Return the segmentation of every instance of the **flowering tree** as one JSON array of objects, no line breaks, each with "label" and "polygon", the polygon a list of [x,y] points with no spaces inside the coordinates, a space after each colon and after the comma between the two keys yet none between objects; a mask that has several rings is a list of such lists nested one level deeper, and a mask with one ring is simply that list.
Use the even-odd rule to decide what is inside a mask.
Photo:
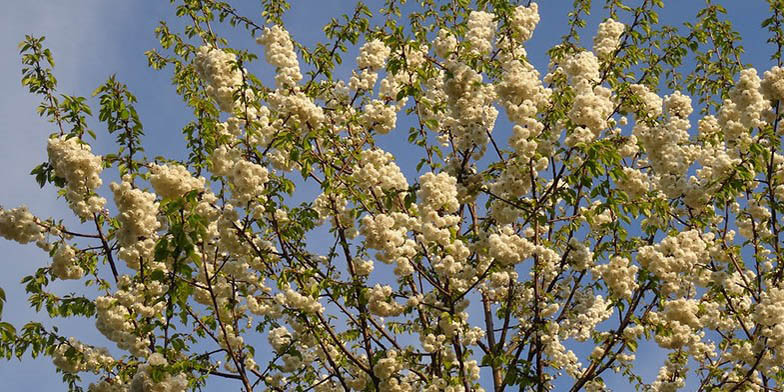
[{"label": "flowering tree", "polygon": [[[245,16],[227,3],[213,0],[183,0],[176,13],[190,22],[181,34],[162,23],[156,31],[162,50],[147,52],[150,67],[173,71],[173,83],[195,117],[183,130],[189,151],[185,161],[144,157],[143,127],[128,87],[112,77],[94,91],[100,102],[98,118],[116,140],[117,152],[98,157],[91,150],[87,99],[57,94],[52,55],[39,37],[22,41],[23,84],[43,99],[37,111],[55,125],[47,144],[48,160],[32,170],[41,187],[56,188],[82,225],[67,227],[58,219],[36,217],[24,207],[0,210],[0,236],[23,244],[32,242],[49,253],[52,262],[24,279],[31,304],[54,318],[78,316],[95,319],[96,329],[112,343],[109,349],[67,337],[37,322],[18,327],[0,321],[0,355],[9,358],[27,353],[50,356],[71,390],[82,390],[80,373],[93,372],[89,391],[181,391],[201,388],[213,378],[233,379],[243,391],[352,391],[608,390],[603,377],[616,372],[638,387],[672,392],[691,379],[700,391],[781,391],[784,383],[784,254],[780,244],[784,209],[784,159],[779,125],[783,89],[784,1],[769,0],[771,13],[764,21],[778,66],[761,73],[741,63],[742,48],[723,8],[708,1],[694,23],[678,28],[657,23],[662,0],[644,0],[632,8],[620,0],[607,0],[590,49],[578,45],[591,0],[576,0],[562,41],[548,51],[549,69],[537,71],[526,58],[526,44],[540,19],[536,3],[498,0],[405,3],[387,0],[372,11],[365,3],[323,27],[327,42],[308,48],[292,40],[281,20],[289,5],[282,0],[262,0],[262,19]],[[656,380],[645,385],[634,364],[638,344],[651,340],[668,353]],[[245,29],[260,45],[257,50],[237,50],[215,32],[219,24]],[[85,283],[85,292],[63,295],[46,288],[55,279],[74,279]],[[359,51],[350,78],[341,81],[333,73],[354,48]],[[383,151],[384,140],[406,140],[405,158]],[[417,159],[416,174],[404,174],[397,161]],[[273,83],[253,75],[266,67],[275,70]],[[268,66],[255,61],[261,52]]]}]

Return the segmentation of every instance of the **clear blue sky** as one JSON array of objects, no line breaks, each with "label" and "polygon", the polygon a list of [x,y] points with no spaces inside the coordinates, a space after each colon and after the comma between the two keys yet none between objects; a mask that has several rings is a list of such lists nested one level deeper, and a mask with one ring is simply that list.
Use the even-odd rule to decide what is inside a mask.
[{"label": "clear blue sky", "polygon": [[[70,213],[51,187],[40,189],[28,171],[46,159],[45,145],[47,136],[55,128],[34,114],[39,98],[29,95],[20,83],[20,65],[17,44],[27,34],[47,36],[45,44],[52,49],[57,65],[55,72],[61,93],[87,96],[113,72],[139,97],[138,111],[145,126],[147,155],[180,158],[184,155],[181,127],[191,119],[169,83],[170,73],[148,69],[143,51],[158,47],[153,31],[159,19],[167,20],[172,27],[182,26],[174,17],[173,7],[166,1],[75,0],[71,1],[26,0],[5,2],[0,18],[0,122],[0,206],[9,209],[25,203],[39,217],[71,217]],[[7,292],[9,300],[2,318],[19,326],[26,321],[35,320],[50,325],[46,317],[28,308],[20,279],[50,262],[48,256],[37,248],[0,240],[0,284]],[[768,12],[764,0],[720,2],[728,8],[736,29],[743,35],[746,52],[742,60],[754,64],[761,72],[769,67],[771,50],[759,25]],[[285,19],[293,37],[308,45],[323,38],[320,27],[331,17],[351,10],[355,2],[344,0],[297,0]],[[37,390],[52,391],[64,388],[49,358],[33,360],[0,362],[1,391]],[[529,58],[542,71],[546,63],[545,50],[564,33],[570,0],[539,1],[542,19],[528,47]],[[113,346],[94,330],[92,321],[73,319],[57,321],[63,333],[100,346]],[[661,14],[661,23],[674,24],[693,19],[702,1],[665,0],[666,7]],[[93,149],[102,154],[110,151],[112,138],[108,137],[102,124],[92,120],[90,126],[99,135]],[[402,131],[392,133],[383,141],[384,147],[395,152],[405,148],[405,126]],[[651,381],[661,363],[661,356],[653,349],[650,356],[657,359],[641,367],[646,381]],[[599,10],[589,20],[589,26],[581,33],[587,46],[603,13]],[[50,288],[64,294],[77,287],[58,281]],[[400,160],[399,164],[410,175],[416,162]],[[367,1],[374,12],[382,5],[382,1]],[[259,62],[253,72],[269,75]],[[94,113],[98,109],[95,100],[90,100]],[[344,64],[353,64],[352,58],[344,58]],[[242,29],[238,35],[228,34],[230,38],[245,35]],[[246,37],[243,46],[252,47]],[[108,193],[108,187],[104,184],[101,192]],[[77,225],[72,217],[66,223]],[[261,47],[255,46],[257,53],[261,54]],[[244,0],[235,3],[250,4]],[[206,390],[223,390],[215,387]]]}]

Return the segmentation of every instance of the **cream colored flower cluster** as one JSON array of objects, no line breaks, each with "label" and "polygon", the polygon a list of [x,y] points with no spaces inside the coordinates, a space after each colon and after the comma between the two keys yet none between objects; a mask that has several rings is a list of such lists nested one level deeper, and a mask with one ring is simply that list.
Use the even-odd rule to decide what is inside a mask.
[{"label": "cream colored flower cluster", "polygon": [[115,298],[108,296],[99,296],[96,300],[96,328],[109,340],[115,342],[120,349],[130,351],[132,355],[146,357],[149,353],[148,340],[135,335],[135,329],[132,316],[128,309],[124,306]]},{"label": "cream colored flower cluster", "polygon": [[565,62],[563,69],[573,87],[575,94],[574,100],[568,113],[568,117],[576,127],[565,140],[566,145],[571,147],[583,143],[589,143],[598,137],[602,130],[608,127],[607,121],[614,108],[611,89],[595,84],[599,82],[599,62],[595,55],[588,51],[581,51],[569,57]]},{"label": "cream colored flower cluster", "polygon": [[765,99],[773,102],[777,100],[784,100],[784,68],[778,66],[774,66],[763,74],[763,78],[760,84],[761,91]]},{"label": "cream colored flower cluster", "polygon": [[540,20],[537,3],[533,2],[526,6],[522,6],[522,5],[515,7],[509,18],[509,22],[514,32],[512,36],[516,42],[523,42],[527,41],[531,38],[536,27]]},{"label": "cream colored flower cluster", "polygon": [[[695,346],[701,339],[701,335],[697,332],[701,325],[698,315],[698,301],[693,299],[679,298],[677,299],[665,301],[663,311],[658,317],[663,324],[671,332],[668,334],[656,334],[655,339],[660,347],[670,349],[680,349],[686,346]],[[656,313],[651,313],[650,317],[652,321],[657,321]]]},{"label": "cream colored flower cluster", "polygon": [[396,274],[403,276],[410,275],[413,271],[409,259],[415,256],[417,252],[415,242],[406,236],[410,229],[416,225],[415,219],[404,213],[394,212],[390,214],[383,214],[367,215],[361,218],[360,232],[365,238],[365,246],[371,249],[375,249],[381,251],[375,255],[381,261],[387,263],[397,263]]},{"label": "cream colored flower cluster", "polygon": [[233,186],[233,199],[242,203],[246,203],[262,196],[265,190],[265,185],[269,180],[268,170],[264,167],[258,164],[243,159],[236,162],[233,166],[231,173],[229,177],[230,181]]},{"label": "cream colored flower cluster", "polygon": [[496,233],[490,234],[487,239],[488,251],[488,255],[499,262],[502,265],[514,265],[522,262],[534,254],[535,245],[527,239],[517,235],[511,225],[505,225]]},{"label": "cream colored flower cluster", "polygon": [[549,359],[550,366],[556,369],[563,369],[569,375],[574,378],[578,378],[582,372],[582,366],[578,358],[573,351],[566,348],[561,341],[559,337],[559,325],[554,322],[548,322],[546,328],[550,333],[542,334],[542,343],[544,347],[544,353]]},{"label": "cream colored flower cluster", "polygon": [[687,277],[696,268],[709,262],[710,233],[703,235],[698,230],[689,230],[663,239],[659,244],[641,247],[638,252],[637,259],[641,266],[649,270],[661,280],[662,294],[667,295],[682,295],[690,289]]},{"label": "cream colored flower cluster", "polygon": [[761,332],[763,336],[767,337],[769,345],[775,348],[776,356],[780,363],[784,356],[784,289],[774,287],[770,287],[770,289],[762,293],[760,301],[754,309],[753,318],[762,328]]},{"label": "cream colored flower cluster", "polygon": [[368,309],[372,314],[383,317],[399,316],[405,308],[396,302],[392,297],[393,290],[391,286],[387,285],[382,286],[377,284],[373,287],[368,289],[367,293]]},{"label": "cream colored flower cluster", "polygon": [[657,119],[662,113],[663,101],[661,97],[646,86],[641,84],[632,84],[629,86],[631,91],[639,101],[641,107],[637,108],[625,107],[627,110],[636,112],[638,115],[642,115],[642,119]]},{"label": "cream colored flower cluster", "polygon": [[155,302],[149,298],[158,298],[167,291],[168,287],[159,281],[133,282],[131,277],[123,274],[118,281],[118,290],[113,294],[99,297],[95,299],[96,309],[96,328],[109,340],[115,342],[120,349],[129,351],[133,355],[139,357],[148,357],[151,353],[149,347],[149,339],[136,328],[137,322],[136,317],[148,318],[161,317],[162,312],[166,305],[164,301]]},{"label": "cream colored flower cluster", "polygon": [[605,61],[609,60],[611,55],[613,55],[620,45],[620,38],[625,29],[625,25],[610,18],[599,24],[598,31],[593,40],[593,50],[597,57]]},{"label": "cream colored flower cluster", "polygon": [[397,110],[396,106],[388,105],[381,100],[375,99],[364,106],[361,114],[360,121],[365,129],[373,129],[380,134],[387,134],[396,127],[397,115]]},{"label": "cream colored flower cluster", "polygon": [[[511,200],[515,200],[525,195],[531,191],[532,184],[538,177],[538,173],[548,167],[549,163],[547,157],[542,157],[532,162],[522,157],[507,161],[505,166],[499,177],[493,182],[489,184],[490,192],[504,200],[498,199],[492,201],[490,215],[500,224],[509,224],[514,222],[521,214],[521,210],[507,201]],[[542,142],[542,138],[538,138],[537,142]]]},{"label": "cream colored flower cluster", "polygon": [[638,289],[637,277],[638,267],[631,264],[628,258],[617,256],[611,258],[609,264],[596,265],[593,270],[607,285],[609,289],[611,297],[631,300],[633,292]]},{"label": "cream colored flower cluster", "polygon": [[567,260],[577,271],[583,271],[593,266],[594,253],[590,249],[590,244],[586,244],[573,237],[573,238],[569,240],[569,252]]},{"label": "cream colored flower cluster", "polygon": [[430,172],[423,175],[419,178],[420,188],[417,194],[418,198],[422,201],[422,205],[433,210],[443,210],[449,213],[453,213],[457,211],[459,207],[459,203],[457,199],[456,178],[444,172],[437,174]]},{"label": "cream colored flower cluster", "polygon": [[353,223],[354,221],[351,209],[347,209],[348,203],[344,196],[337,192],[331,192],[327,193],[322,193],[313,201],[312,205],[313,209],[317,212],[320,220],[320,224],[324,222],[327,218],[330,218],[330,222],[333,227],[341,226],[346,227],[350,230],[354,230]]},{"label": "cream colored flower cluster", "polygon": [[298,61],[289,33],[280,25],[275,25],[265,29],[262,35],[257,39],[257,43],[265,47],[265,58],[267,62],[277,68],[277,73],[275,77],[277,88],[281,89],[294,87],[302,78]]},{"label": "cream colored flower cluster", "polygon": [[122,246],[129,246],[134,244],[141,239],[139,237],[150,238],[161,227],[157,217],[158,211],[158,204],[155,200],[157,195],[133,187],[128,178],[124,178],[122,184],[112,183],[110,187],[114,195],[114,199],[119,213],[117,217],[121,225],[116,234],[119,241]]},{"label": "cream colored flower cluster", "polygon": [[292,340],[292,335],[285,326],[280,326],[269,331],[268,337],[268,341],[273,348],[277,352],[283,352],[291,344]]},{"label": "cream colored flower cluster", "polygon": [[677,91],[663,99],[663,108],[667,118],[664,123],[652,127],[643,122],[638,122],[633,131],[642,144],[647,154],[648,162],[653,169],[655,177],[654,183],[669,197],[678,197],[690,191],[690,187],[685,178],[687,170],[699,155],[700,151],[699,146],[689,144],[689,133],[690,123],[687,116],[692,113],[691,99]]},{"label": "cream colored flower cluster", "polygon": [[298,90],[290,92],[279,89],[268,96],[268,100],[270,108],[278,112],[278,116],[285,118],[290,115],[287,124],[295,130],[298,125],[302,133],[306,132],[310,127],[317,128],[326,120],[325,111],[303,92]]},{"label": "cream colored flower cluster", "polygon": [[638,199],[647,193],[650,188],[650,180],[648,175],[640,170],[628,167],[624,167],[622,170],[625,177],[620,178],[617,183],[618,189],[623,191],[633,200]]},{"label": "cream colored flower cluster", "polygon": [[573,299],[573,305],[567,318],[561,322],[561,335],[564,336],[572,337],[578,341],[587,341],[595,330],[597,325],[606,320],[613,314],[614,310],[609,299],[605,299],[600,295],[596,295],[591,288],[585,288],[575,292]]},{"label": "cream colored flower cluster", "polygon": [[359,160],[351,175],[351,179],[362,189],[377,197],[383,196],[386,192],[393,191],[405,191],[408,187],[408,182],[398,166],[395,163],[393,155],[380,149],[376,148],[360,152]]},{"label": "cream colored flower cluster", "polygon": [[156,193],[164,199],[174,199],[182,196],[186,193],[196,190],[204,190],[206,182],[205,177],[194,178],[185,166],[177,164],[170,164],[168,165],[153,165],[150,170],[151,174],[149,181]]},{"label": "cream colored flower cluster", "polygon": [[200,46],[194,61],[194,64],[199,75],[207,83],[206,90],[207,94],[217,102],[221,110],[229,113],[233,113],[235,109],[235,95],[243,84],[243,72],[238,68],[235,55],[226,51],[206,46]]},{"label": "cream colored flower cluster", "polygon": [[162,380],[156,381],[153,379],[152,372],[155,365],[149,363],[140,365],[139,366],[136,373],[131,381],[128,392],[185,392],[188,387],[188,379],[184,373],[180,373],[176,375],[165,374]]},{"label": "cream colored flower cluster", "polygon": [[380,39],[374,39],[367,42],[360,48],[360,53],[357,59],[357,66],[361,69],[369,69],[373,71],[378,71],[384,67],[391,52],[390,48],[385,45]]},{"label": "cream colored flower cluster", "polygon": [[729,98],[724,101],[718,115],[719,124],[724,131],[725,141],[730,147],[735,147],[743,153],[747,150],[752,142],[750,131],[753,128],[763,128],[766,124],[765,117],[770,108],[770,103],[763,95],[761,91],[761,81],[755,69],[750,68],[741,71],[740,78],[729,91]]},{"label": "cream colored flower cluster", "polygon": [[17,242],[21,244],[26,244],[32,242],[40,242],[44,241],[44,230],[38,223],[37,218],[28,210],[26,206],[23,206],[8,210],[0,208],[0,237]]},{"label": "cream colored flower cluster", "polygon": [[441,122],[442,129],[450,129],[449,140],[454,144],[453,148],[458,151],[466,151],[476,146],[480,149],[475,154],[476,158],[483,155],[488,141],[488,133],[492,131],[499,111],[492,105],[496,97],[494,86],[483,83],[483,76],[467,65],[459,62],[450,62],[446,65],[451,73],[451,77],[446,77],[443,88],[446,95],[447,110],[446,115]]},{"label": "cream colored flower cluster", "polygon": [[452,57],[457,48],[458,42],[456,37],[449,31],[445,29],[440,29],[436,38],[433,43],[434,50],[436,55],[444,59],[448,59]]},{"label": "cream colored flower cluster", "polygon": [[55,366],[64,372],[71,373],[76,373],[89,371],[97,374],[101,369],[112,367],[115,361],[106,348],[96,348],[84,344],[71,336],[68,341],[62,343],[57,346],[52,354],[52,359]]},{"label": "cream colored flower cluster", "polygon": [[500,83],[496,84],[496,90],[498,97],[506,112],[509,119],[515,124],[512,135],[509,140],[510,146],[525,159],[532,158],[538,145],[537,141],[544,126],[536,117],[539,112],[545,109],[550,102],[551,90],[543,86],[538,72],[531,64],[524,60],[513,59],[502,63],[503,72]]},{"label": "cream colored flower cluster", "polygon": [[103,162],[101,156],[92,155],[90,146],[79,142],[79,138],[61,136],[48,139],[47,151],[50,163],[57,177],[65,179],[65,197],[74,213],[83,219],[91,219],[93,214],[100,213],[107,201],[94,193],[102,183],[100,174],[103,169]]},{"label": "cream colored flower cluster", "polygon": [[453,233],[459,230],[460,216],[455,214],[459,207],[457,195],[456,179],[444,171],[436,175],[430,172],[420,177],[420,188],[416,195],[420,201],[417,205],[420,215],[416,227],[418,233],[416,237],[417,241],[423,244],[435,243],[443,247],[445,253],[432,257],[431,262],[436,272],[443,278],[449,280],[450,289],[458,291],[468,287],[476,276],[476,272],[465,262],[471,254],[470,250],[462,240],[453,238]]},{"label": "cream colored flower cluster", "polygon": [[232,187],[233,202],[239,204],[243,204],[264,196],[265,185],[269,180],[269,171],[264,167],[260,165],[249,161],[243,158],[240,152],[237,148],[230,148],[226,146],[220,146],[213,151],[210,157],[211,167],[211,172],[217,176],[225,176]]},{"label": "cream colored flower cluster", "polygon": [[52,258],[52,272],[57,278],[65,280],[70,279],[80,279],[84,274],[83,268],[76,264],[78,260],[75,249],[67,244],[61,243],[57,248]]},{"label": "cream colored flower cluster", "polygon": [[278,302],[292,308],[308,313],[315,313],[319,314],[324,312],[324,307],[318,301],[318,300],[308,295],[304,295],[293,289],[289,288],[276,296]]},{"label": "cream colored flower cluster", "polygon": [[496,28],[495,15],[491,13],[480,11],[471,11],[468,17],[467,25],[466,40],[470,45],[471,54],[480,55],[489,54],[492,49],[492,42]]}]

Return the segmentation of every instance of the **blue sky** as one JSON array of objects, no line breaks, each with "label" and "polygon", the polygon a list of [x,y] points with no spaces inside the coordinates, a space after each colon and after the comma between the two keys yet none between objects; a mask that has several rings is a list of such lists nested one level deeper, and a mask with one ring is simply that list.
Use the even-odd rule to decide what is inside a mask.
[{"label": "blue sky", "polygon": [[[170,84],[168,71],[149,70],[143,51],[158,47],[153,31],[159,20],[164,19],[175,29],[183,24],[175,20],[173,7],[166,1],[128,1],[86,0],[62,1],[27,0],[8,2],[0,16],[0,86],[4,93],[0,97],[0,182],[0,206],[9,209],[25,203],[39,217],[71,217],[70,213],[51,187],[40,189],[28,171],[46,159],[45,144],[47,136],[55,128],[34,113],[39,97],[29,95],[20,83],[20,65],[17,44],[27,34],[46,35],[45,45],[52,49],[57,66],[55,72],[61,93],[87,96],[113,73],[139,98],[138,111],[145,126],[147,157],[162,155],[174,158],[184,157],[181,127],[189,121],[188,112]],[[48,256],[37,248],[0,240],[0,286],[6,290],[9,299],[2,319],[18,325],[31,320],[46,322],[46,317],[29,309],[19,280],[49,262]],[[736,28],[745,38],[746,54],[741,59],[756,66],[760,72],[769,68],[772,49],[758,23],[767,16],[767,4],[763,1],[718,1],[727,8]],[[342,0],[296,0],[285,20],[294,38],[308,45],[323,38],[320,27],[331,17],[351,10],[354,2]],[[6,392],[28,389],[33,385],[40,390],[61,390],[63,386],[49,358],[0,363],[0,379]],[[544,51],[564,33],[570,0],[540,1],[541,21],[528,48],[529,57],[541,72],[547,63]],[[665,0],[666,6],[661,15],[661,23],[675,24],[693,18],[702,2]],[[76,320],[57,321],[64,333],[100,345],[109,345],[94,329],[90,321]],[[112,138],[107,135],[103,125],[93,120],[89,125],[99,135],[93,149],[101,154],[110,152]],[[406,126],[382,139],[382,146],[394,152],[403,151],[406,134]],[[589,25],[582,33],[586,47],[604,13],[596,6],[598,12],[589,18]],[[407,174],[413,174],[416,160],[400,160],[399,164]],[[242,46],[261,52],[240,30],[239,35],[227,34],[230,38],[243,36]],[[658,369],[660,360],[644,367],[648,382]],[[76,286],[55,282],[51,289],[63,293],[71,291]],[[252,71],[271,75],[261,62],[257,62]],[[345,56],[341,74],[345,74],[354,56]],[[369,1],[369,6],[375,12],[382,5],[382,1]],[[79,224],[71,218],[65,221],[73,226]],[[98,109],[95,100],[90,100],[95,113]],[[109,192],[106,178],[102,191]],[[245,7],[252,2],[241,2]]]}]

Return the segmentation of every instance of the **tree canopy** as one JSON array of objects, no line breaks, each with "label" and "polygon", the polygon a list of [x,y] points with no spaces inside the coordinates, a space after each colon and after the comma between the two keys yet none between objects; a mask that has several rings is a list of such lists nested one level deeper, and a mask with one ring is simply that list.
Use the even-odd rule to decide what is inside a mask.
[{"label": "tree canopy", "polygon": [[[658,22],[663,0],[605,0],[599,25],[588,25],[586,18],[595,8],[590,0],[574,0],[566,21],[562,37],[546,52],[548,67],[537,70],[525,49],[541,20],[537,2],[506,0],[394,0],[358,2],[350,14],[332,17],[316,45],[303,45],[290,36],[283,19],[291,5],[283,0],[261,0],[260,15],[245,14],[228,1],[172,0],[186,27],[178,32],[163,20],[155,31],[161,46],[146,53],[150,67],[166,73],[193,118],[182,130],[188,148],[183,160],[145,155],[145,132],[132,87],[112,75],[87,97],[62,94],[57,87],[54,58],[43,37],[27,36],[20,44],[23,85],[42,100],[36,111],[51,123],[46,160],[31,171],[41,188],[58,194],[81,224],[67,226],[61,217],[38,217],[25,207],[0,207],[0,236],[23,244],[34,243],[52,259],[23,281],[31,306],[55,320],[74,316],[91,319],[105,340],[81,341],[36,321],[19,326],[0,320],[0,357],[49,356],[70,390],[147,392],[209,389],[215,378],[227,379],[243,391],[605,391],[615,388],[673,392],[689,385],[700,391],[783,391],[784,382],[784,252],[781,235],[784,207],[781,102],[784,97],[784,1],[768,0],[770,14],[761,21],[775,66],[759,71],[742,62],[744,47],[724,6],[708,0],[694,18],[676,27]],[[641,379],[638,346],[651,343],[668,353],[654,381]],[[62,293],[48,286],[57,279],[83,282],[81,292]],[[91,146],[101,136],[114,139],[113,152],[97,156]],[[238,29],[254,46],[232,42],[221,33]],[[611,373],[623,378],[625,385],[606,381]],[[88,127],[88,118],[97,118],[101,128]]]}]

